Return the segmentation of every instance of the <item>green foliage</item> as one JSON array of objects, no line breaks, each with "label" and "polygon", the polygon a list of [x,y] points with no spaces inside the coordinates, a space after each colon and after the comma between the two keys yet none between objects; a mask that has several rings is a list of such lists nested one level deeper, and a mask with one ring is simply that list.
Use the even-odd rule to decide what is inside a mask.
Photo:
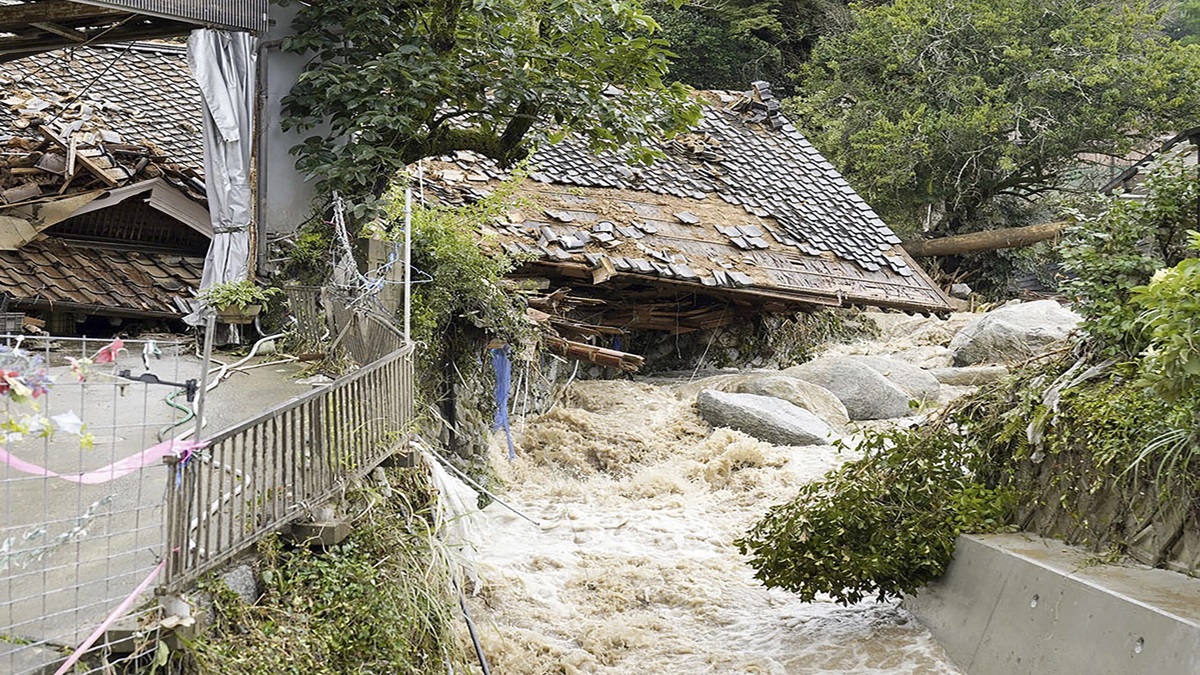
[{"label": "green foliage", "polygon": [[1171,40],[1162,33],[1164,14],[1146,2],[1051,0],[901,0],[881,6],[853,5],[854,29],[822,38],[801,76],[802,93],[788,108],[809,136],[892,225],[912,232],[927,223],[935,229],[956,232],[981,228],[995,199],[1005,195],[1029,199],[1062,186],[1084,153],[1125,155],[1136,144],[1193,123],[1200,112],[1200,50]]},{"label": "green foliage", "polygon": [[[412,263],[417,275],[412,294],[412,338],[421,345],[420,358],[434,373],[446,353],[448,334],[456,323],[467,322],[496,339],[515,344],[526,344],[533,340],[533,330],[518,299],[501,288],[501,279],[517,263],[480,234],[487,224],[503,219],[516,202],[515,192],[524,175],[517,174],[486,198],[466,207],[414,206],[412,217]],[[394,223],[391,236],[402,237],[403,194],[396,191],[389,195],[387,213]]]},{"label": "green foliage", "polygon": [[701,89],[744,90],[751,81],[762,80],[783,84],[783,73],[779,48],[759,29],[753,29],[733,18],[687,5],[678,8],[662,3],[654,12],[663,29],[663,36],[670,44],[674,55],[671,61],[670,79]]},{"label": "green foliage", "polygon": [[1196,205],[1200,190],[1194,171],[1177,162],[1167,162],[1150,174],[1144,185],[1146,199],[1111,197],[1097,201],[1090,212],[1074,210],[1075,224],[1067,229],[1061,247],[1063,269],[1072,277],[1063,287],[1072,297],[1075,309],[1084,317],[1083,328],[1104,355],[1123,359],[1134,358],[1147,344],[1138,316],[1144,310],[1132,298],[1133,289],[1148,282],[1155,270],[1179,261],[1184,250],[1183,235],[1196,221]]},{"label": "green foliage", "polygon": [[993,530],[1003,526],[1014,499],[1006,488],[989,487],[975,480],[973,470],[979,459],[966,437],[945,425],[914,431],[898,430],[868,435],[860,447],[865,456],[831,472],[821,481],[803,486],[795,500],[775,507],[735,544],[750,557],[758,578],[770,587],[781,587],[795,592],[806,601],[813,601],[818,594],[827,594],[840,603],[854,603],[872,595],[881,600],[912,592],[941,575],[949,562],[958,533]]},{"label": "green foliage", "polygon": [[[699,111],[682,86],[663,83],[669,59],[655,22],[635,0],[427,0],[405,4],[384,0],[323,0],[304,4],[295,22],[296,34],[285,40],[284,49],[312,57],[285,102],[284,128],[315,133],[294,149],[300,169],[318,179],[321,191],[338,190],[353,202],[370,203],[405,166],[421,158],[472,149],[507,166],[526,156],[532,146],[576,131],[596,149],[630,148],[634,157],[645,160],[654,154],[648,144],[662,135],[680,131],[699,119]],[[612,96],[614,83],[624,90]]]},{"label": "green foliage", "polygon": [[258,286],[253,280],[243,280],[239,281],[215,284],[204,290],[199,294],[199,298],[210,306],[219,308],[232,307],[243,309],[250,305],[265,305],[271,297],[280,294],[280,289],[270,287],[264,288]]},{"label": "green foliage", "polygon": [[[1133,300],[1143,311],[1136,321],[1146,334],[1148,345],[1142,354],[1142,381],[1152,387],[1156,393],[1172,403],[1190,398],[1197,399],[1200,391],[1200,258],[1192,257],[1181,261],[1173,267],[1160,270],[1155,273],[1149,284],[1133,289]],[[1192,249],[1200,250],[1200,232],[1189,231]]]},{"label": "green foliage", "polygon": [[848,12],[844,0],[735,0],[716,4],[686,3],[680,6],[660,1],[651,6],[651,11],[663,26],[663,34],[673,50],[670,78],[697,88],[744,90],[753,80],[766,80],[772,83],[776,92],[792,93],[793,73],[806,61],[819,37],[845,29]]},{"label": "green foliage", "polygon": [[365,518],[343,544],[321,551],[306,547],[286,547],[273,540],[260,547],[263,595],[255,605],[247,605],[221,582],[212,582],[214,624],[210,635],[189,646],[196,672],[238,675],[345,675],[365,673],[443,673],[465,667],[455,630],[458,616],[448,570],[441,567],[445,559],[427,518],[394,496],[391,503],[376,497]]}]

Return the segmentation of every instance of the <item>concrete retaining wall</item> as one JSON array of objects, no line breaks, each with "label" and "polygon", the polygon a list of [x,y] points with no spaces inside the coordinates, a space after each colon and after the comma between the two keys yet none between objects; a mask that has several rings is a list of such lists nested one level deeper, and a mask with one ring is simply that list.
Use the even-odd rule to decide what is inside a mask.
[{"label": "concrete retaining wall", "polygon": [[1195,675],[1200,673],[1200,580],[1177,573],[1137,566],[1099,564],[1087,551],[1029,534],[960,536],[956,555],[944,578],[904,603],[929,629],[954,662],[971,675],[1135,675]]}]

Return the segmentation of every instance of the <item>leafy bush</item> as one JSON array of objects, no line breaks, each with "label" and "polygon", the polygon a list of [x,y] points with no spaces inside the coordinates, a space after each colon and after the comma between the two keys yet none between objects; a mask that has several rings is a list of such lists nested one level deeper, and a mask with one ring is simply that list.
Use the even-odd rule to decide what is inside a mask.
[{"label": "leafy bush", "polygon": [[989,487],[975,480],[973,468],[979,460],[966,437],[941,424],[926,429],[869,434],[861,446],[865,456],[827,474],[823,480],[803,486],[795,500],[775,507],[745,535],[735,542],[741,552],[750,555],[757,577],[770,587],[781,587],[797,593],[804,601],[813,601],[818,594],[826,594],[842,604],[854,603],[874,594],[880,601],[916,590],[942,574],[951,557],[958,533],[993,530],[1003,526],[1014,502],[1008,489]]},{"label": "leafy bush", "polygon": [[1077,223],[1068,229],[1062,245],[1063,268],[1072,277],[1063,287],[1074,298],[1074,308],[1084,317],[1083,328],[1103,356],[1132,359],[1146,346],[1146,337],[1138,320],[1141,309],[1132,299],[1132,288],[1146,284],[1156,269],[1179,262],[1184,251],[1184,231],[1196,222],[1196,203],[1200,196],[1194,171],[1177,162],[1167,162],[1149,175],[1145,183],[1146,200],[1113,197],[1098,201],[1091,213],[1079,210],[1073,212]]},{"label": "leafy bush", "polygon": [[[518,263],[500,250],[480,234],[488,224],[506,217],[516,200],[515,192],[524,175],[518,172],[486,198],[468,206],[414,206],[412,215],[414,284],[412,294],[412,327],[414,340],[422,345],[421,357],[427,364],[437,364],[445,353],[447,332],[453,324],[463,321],[487,331],[491,337],[517,344],[532,339],[531,327],[519,302],[501,288],[502,277]],[[391,228],[392,236],[401,238],[402,194],[394,190],[389,196],[388,216],[398,224]]]},{"label": "leafy bush", "polygon": [[[1142,371],[1144,382],[1169,401],[1177,401],[1196,394],[1200,387],[1200,258],[1192,257],[1183,260],[1173,267],[1157,271],[1147,285],[1134,289],[1133,296],[1136,306],[1144,310],[1138,318],[1138,325],[1144,330],[1149,344],[1142,354]],[[1200,232],[1190,231],[1192,249],[1200,250]]]}]

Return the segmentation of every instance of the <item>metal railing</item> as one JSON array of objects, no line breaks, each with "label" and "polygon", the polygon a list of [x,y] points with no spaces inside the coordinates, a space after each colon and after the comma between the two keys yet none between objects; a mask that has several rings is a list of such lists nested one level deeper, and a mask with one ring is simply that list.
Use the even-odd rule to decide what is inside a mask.
[{"label": "metal railing", "polygon": [[413,416],[413,346],[403,346],[329,385],[286,403],[224,431],[207,441],[206,447],[185,461],[167,458],[172,467],[167,496],[167,548],[169,555],[163,587],[173,593],[244,551],[264,537],[345,489],[349,483],[367,474],[403,442]]}]

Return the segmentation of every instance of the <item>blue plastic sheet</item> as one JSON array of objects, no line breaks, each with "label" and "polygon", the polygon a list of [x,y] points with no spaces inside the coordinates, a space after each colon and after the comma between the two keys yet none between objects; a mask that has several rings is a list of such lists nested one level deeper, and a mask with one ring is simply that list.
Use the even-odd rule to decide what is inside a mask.
[{"label": "blue plastic sheet", "polygon": [[510,425],[508,405],[511,392],[512,366],[509,347],[490,348],[493,368],[496,376],[495,393],[496,406],[493,425],[493,430],[504,428],[508,449],[508,456],[510,460],[515,459],[516,455]]}]

